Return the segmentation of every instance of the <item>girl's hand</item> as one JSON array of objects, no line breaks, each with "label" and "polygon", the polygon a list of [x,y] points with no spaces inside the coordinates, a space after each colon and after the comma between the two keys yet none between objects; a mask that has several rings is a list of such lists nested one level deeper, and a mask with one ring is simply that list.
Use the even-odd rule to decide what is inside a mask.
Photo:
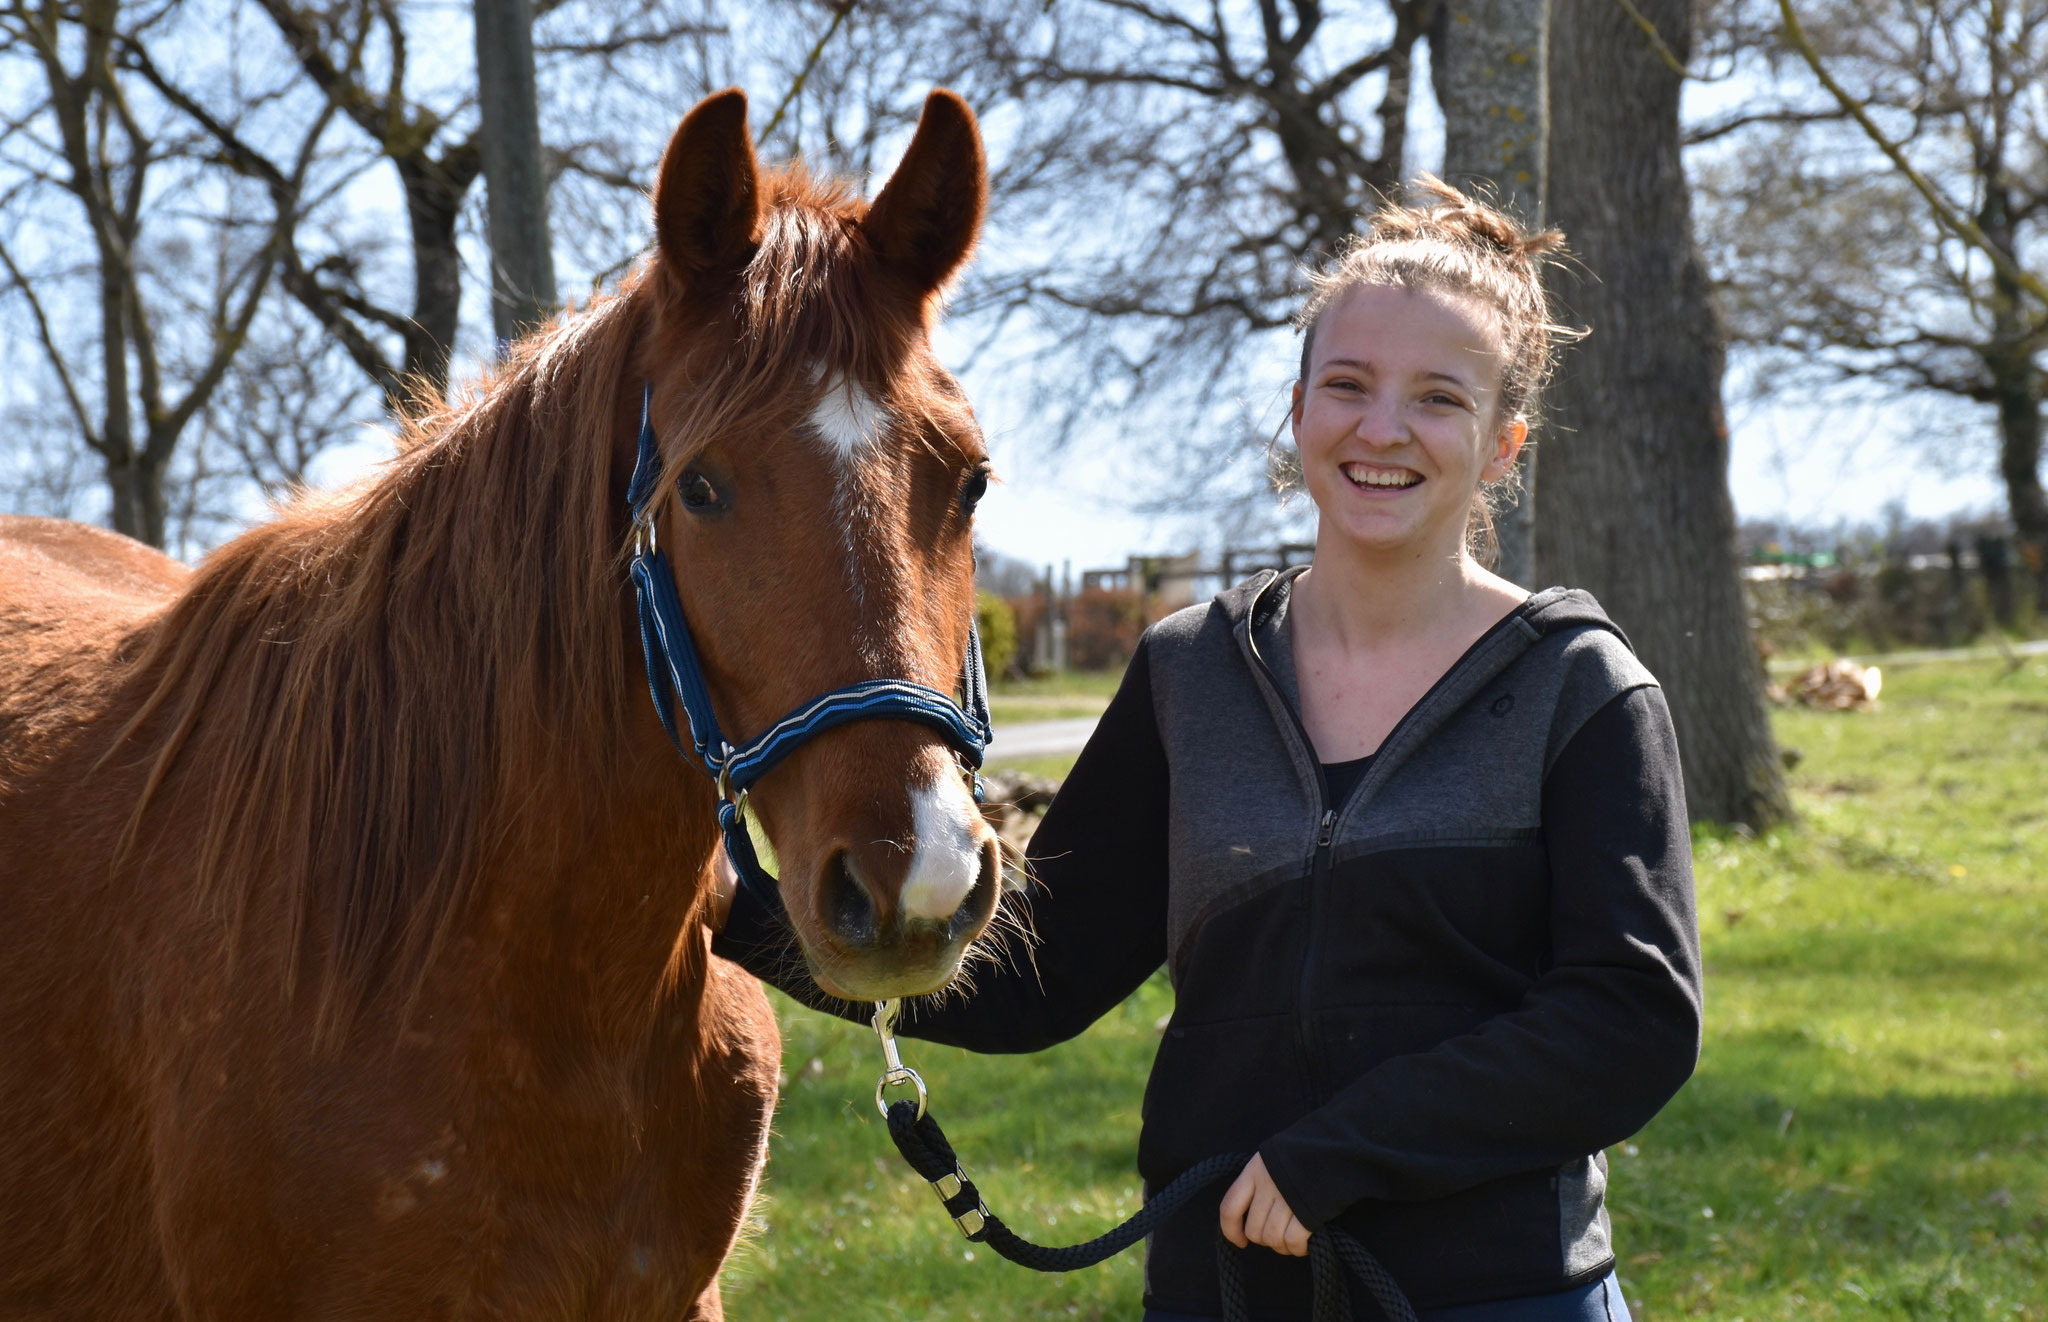
[{"label": "girl's hand", "polygon": [[704,920],[714,933],[722,931],[729,917],[738,880],[736,872],[721,842],[714,850],[707,866],[708,884]]},{"label": "girl's hand", "polygon": [[1256,1242],[1284,1255],[1300,1257],[1307,1255],[1310,1232],[1293,1213],[1267,1171],[1261,1156],[1254,1155],[1223,1197],[1220,1209],[1220,1227],[1224,1236],[1239,1249]]}]

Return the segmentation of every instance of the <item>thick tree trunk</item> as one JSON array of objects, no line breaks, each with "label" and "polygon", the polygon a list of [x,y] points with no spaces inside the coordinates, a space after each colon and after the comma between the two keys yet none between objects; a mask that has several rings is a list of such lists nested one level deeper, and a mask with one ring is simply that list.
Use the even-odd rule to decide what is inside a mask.
[{"label": "thick tree trunk", "polygon": [[[1676,723],[1694,820],[1765,827],[1789,816],[1787,793],[1762,702],[1762,669],[1751,636],[1737,566],[1734,511],[1727,483],[1727,432],[1721,397],[1724,351],[1701,258],[1694,243],[1679,131],[1680,78],[1657,55],[1624,9],[1610,0],[1555,0],[1551,34],[1549,218],[1564,230],[1586,273],[1556,267],[1563,302],[1592,329],[1592,337],[1567,355],[1552,394],[1553,436],[1544,458],[1544,497],[1537,511],[1537,554],[1548,578],[1593,590],[1662,682]],[[1640,7],[1683,58],[1692,43],[1689,0],[1641,0]]]},{"label": "thick tree trunk", "polygon": [[537,116],[537,88],[531,36],[532,8],[529,0],[477,0],[474,6],[481,124],[492,265],[492,303],[494,330],[501,344],[513,341],[554,313],[557,304],[547,209],[547,188]]},{"label": "thick tree trunk", "polygon": [[[1445,155],[1441,177],[1460,188],[1491,193],[1495,201],[1532,227],[1544,223],[1549,133],[1547,77],[1551,0],[1446,0],[1437,7],[1430,40],[1433,83],[1445,121]],[[1525,587],[1537,587],[1535,548],[1536,449],[1528,447],[1519,465],[1518,495],[1496,512],[1500,574]]]}]

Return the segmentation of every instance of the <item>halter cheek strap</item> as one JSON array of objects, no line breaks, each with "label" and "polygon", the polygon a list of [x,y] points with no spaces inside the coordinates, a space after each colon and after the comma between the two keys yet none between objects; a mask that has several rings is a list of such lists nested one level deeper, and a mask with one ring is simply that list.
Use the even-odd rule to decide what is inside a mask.
[{"label": "halter cheek strap", "polygon": [[[805,702],[738,747],[727,741],[719,726],[669,564],[656,543],[650,504],[662,465],[651,421],[651,384],[645,388],[636,464],[627,495],[637,546],[628,572],[635,588],[646,672],[656,713],[676,749],[700,763],[717,786],[720,798],[718,817],[725,848],[741,882],[773,913],[782,910],[777,881],[760,864],[742,815],[748,789],[806,741],[825,731],[857,720],[906,719],[935,729],[950,744],[971,778],[977,803],[983,796],[978,770],[991,733],[985,673],[978,631],[971,619],[960,684],[962,700],[907,679],[873,678],[836,689]],[[684,723],[679,726],[675,708],[680,702]]]}]

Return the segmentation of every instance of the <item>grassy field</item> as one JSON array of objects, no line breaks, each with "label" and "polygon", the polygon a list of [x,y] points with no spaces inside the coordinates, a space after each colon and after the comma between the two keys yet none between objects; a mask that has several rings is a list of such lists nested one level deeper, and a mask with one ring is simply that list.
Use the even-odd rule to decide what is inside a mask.
[{"label": "grassy field", "polygon": [[991,715],[997,724],[1059,720],[1099,715],[1120,682],[1121,671],[1105,672],[1061,672],[1024,679],[1005,679],[991,683]]},{"label": "grassy field", "polygon": [[[1779,740],[1804,755],[1793,775],[1800,824],[1755,840],[1702,830],[1695,849],[1708,973],[1708,1041],[1695,1080],[1641,1135],[1611,1152],[1613,1217],[1623,1280],[1638,1320],[2001,1319],[2048,1322],[2048,665],[2035,659],[2011,674],[1994,662],[1887,669],[1882,710],[1853,714],[1781,713]],[[966,1246],[891,1148],[870,1100],[879,1058],[872,1035],[784,1004],[786,1088],[756,1230],[725,1276],[727,1308],[735,1319],[1136,1318],[1140,1283],[1137,1254],[1071,1277],[1036,1276]],[[1136,1105],[1171,992],[1157,979],[1079,1040],[1035,1058],[982,1058],[912,1042],[905,1048],[993,1206],[1026,1235],[1052,1243],[1087,1238],[1135,1209]]]}]

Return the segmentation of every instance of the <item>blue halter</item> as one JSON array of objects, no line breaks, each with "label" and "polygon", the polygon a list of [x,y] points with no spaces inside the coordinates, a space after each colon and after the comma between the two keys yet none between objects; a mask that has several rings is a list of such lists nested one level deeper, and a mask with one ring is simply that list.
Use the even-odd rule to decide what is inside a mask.
[{"label": "blue halter", "polygon": [[[978,631],[971,619],[961,681],[964,701],[905,679],[871,679],[841,687],[800,705],[750,740],[735,747],[722,735],[667,560],[656,544],[650,501],[662,466],[651,420],[651,384],[645,390],[636,464],[627,495],[637,542],[629,573],[636,591],[646,672],[656,713],[677,751],[694,756],[716,783],[720,799],[718,817],[725,848],[741,882],[772,911],[781,911],[777,881],[762,868],[741,815],[750,787],[803,743],[826,730],[858,720],[893,719],[914,721],[936,729],[954,750],[971,776],[976,802],[983,797],[978,769],[991,734],[985,674]],[[689,733],[689,747],[684,745],[674,711],[679,698]]]}]

